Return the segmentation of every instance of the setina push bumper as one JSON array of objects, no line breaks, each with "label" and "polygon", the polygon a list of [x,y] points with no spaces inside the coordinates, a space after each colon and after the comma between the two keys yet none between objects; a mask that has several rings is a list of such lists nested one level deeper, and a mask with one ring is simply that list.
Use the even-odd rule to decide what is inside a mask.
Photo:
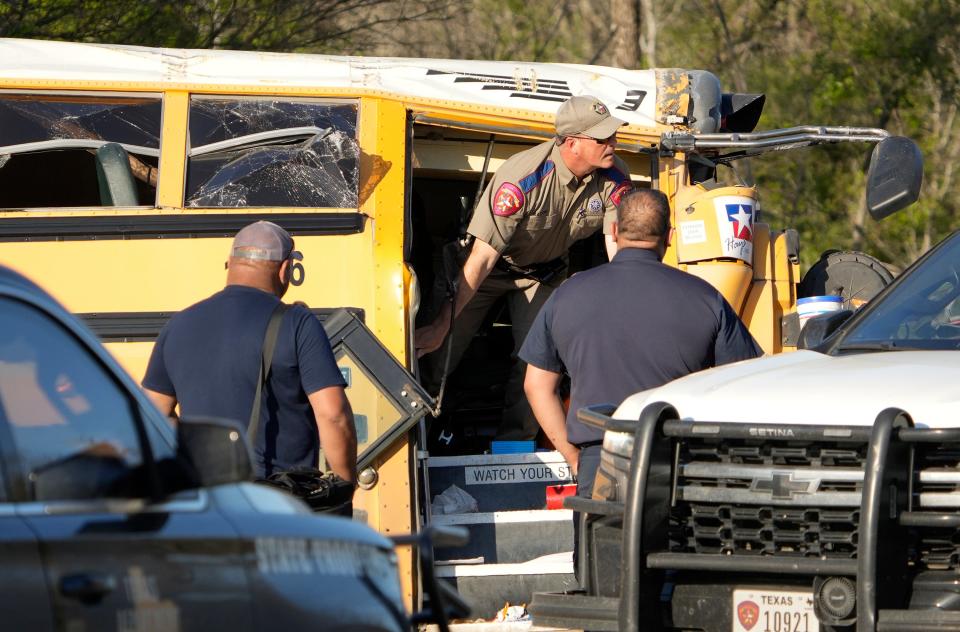
[{"label": "setina push bumper", "polygon": [[578,411],[581,421],[607,430],[593,499],[566,498],[565,507],[581,512],[580,563],[581,592],[535,594],[530,609],[535,625],[600,630],[682,630],[770,632],[960,630],[960,428],[915,429],[907,412],[892,407],[880,412],[873,426],[783,425],[680,421],[674,407],[658,401],[645,407],[638,422],[612,418],[613,406],[592,406]]}]

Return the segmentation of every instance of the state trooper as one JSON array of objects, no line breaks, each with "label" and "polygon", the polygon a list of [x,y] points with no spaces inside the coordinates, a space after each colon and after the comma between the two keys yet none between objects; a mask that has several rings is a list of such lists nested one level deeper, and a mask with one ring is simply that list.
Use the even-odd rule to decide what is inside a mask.
[{"label": "state trooper", "polygon": [[[574,96],[563,103],[555,114],[555,138],[512,156],[495,173],[481,197],[466,231],[473,241],[459,276],[456,293],[432,322],[416,331],[415,338],[418,358],[442,348],[446,339],[451,348],[449,370],[453,371],[492,304],[506,294],[514,341],[513,366],[506,388],[503,419],[496,435],[500,439],[533,439],[539,427],[524,396],[523,385],[526,364],[516,356],[537,313],[552,291],[565,279],[566,255],[571,245],[603,228],[608,257],[612,258],[617,248],[611,232],[620,198],[633,188],[624,162],[614,154],[617,130],[627,122],[613,116],[602,102],[591,96]],[[425,382],[438,385],[444,368],[445,348],[425,359]],[[451,309],[454,317],[451,333]]]}]

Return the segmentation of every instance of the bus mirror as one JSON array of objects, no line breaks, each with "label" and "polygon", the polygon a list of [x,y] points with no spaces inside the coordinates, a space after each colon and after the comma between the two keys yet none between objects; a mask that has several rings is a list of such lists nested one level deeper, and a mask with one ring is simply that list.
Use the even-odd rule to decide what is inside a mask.
[{"label": "bus mirror", "polygon": [[759,121],[765,102],[765,94],[727,93],[722,93],[721,98],[721,118],[720,131],[730,133],[745,133],[753,131]]},{"label": "bus mirror", "polygon": [[912,204],[918,199],[923,175],[923,159],[919,148],[909,137],[893,136],[884,139],[874,147],[870,162],[867,180],[867,206],[872,217],[878,221]]},{"label": "bus mirror", "polygon": [[690,128],[696,133],[716,133],[719,129],[722,115],[721,108],[721,86],[718,78],[712,72],[699,70],[689,72],[690,89],[692,104]]}]

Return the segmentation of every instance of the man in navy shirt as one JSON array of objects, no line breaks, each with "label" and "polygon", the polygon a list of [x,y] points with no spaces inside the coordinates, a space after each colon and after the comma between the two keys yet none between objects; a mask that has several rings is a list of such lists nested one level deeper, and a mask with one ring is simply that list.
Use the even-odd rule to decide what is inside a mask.
[{"label": "man in navy shirt", "polygon": [[[250,418],[260,372],[262,346],[269,319],[289,285],[293,260],[302,258],[289,234],[275,223],[260,221],[243,228],[235,237],[229,259],[226,288],[175,315],[162,330],[155,344],[142,385],[153,402],[169,416],[179,403],[181,417],[215,417],[233,419],[245,424]],[[321,445],[329,469],[349,482],[356,479],[357,442],[352,411],[344,391],[345,384],[332,353],[330,345],[321,323],[304,306],[294,305],[285,313],[279,330],[269,378],[262,392],[258,436],[249,438],[254,447],[256,476],[264,479],[274,472],[300,466],[317,467]]]},{"label": "man in navy shirt", "polygon": [[[661,263],[671,234],[669,203],[661,191],[639,190],[627,194],[621,201],[612,233],[618,248],[611,262],[572,276],[553,293],[535,319],[519,354],[528,365],[524,383],[526,395],[541,428],[578,475],[578,496],[590,498],[599,461],[603,431],[577,421],[577,410],[589,404],[619,403],[633,393],[659,386],[689,373],[730,362],[757,357],[763,353],[733,309],[713,286],[694,276]],[[565,371],[571,378],[570,410],[565,414],[556,390]]]}]

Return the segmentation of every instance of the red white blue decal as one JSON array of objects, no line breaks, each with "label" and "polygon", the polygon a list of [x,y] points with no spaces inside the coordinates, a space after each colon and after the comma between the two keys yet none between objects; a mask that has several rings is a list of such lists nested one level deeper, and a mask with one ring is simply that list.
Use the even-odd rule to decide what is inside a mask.
[{"label": "red white blue decal", "polygon": [[514,184],[510,183],[503,183],[495,194],[492,206],[494,215],[505,217],[511,216],[518,212],[522,207],[525,200],[524,195],[520,188]]},{"label": "red white blue decal", "polygon": [[625,181],[616,187],[611,193],[610,198],[615,206],[619,207],[623,196],[633,189],[632,183],[629,181]]},{"label": "red white blue decal", "polygon": [[753,205],[742,203],[725,204],[728,221],[732,222],[733,226],[733,234],[735,238],[751,240],[752,236]]},{"label": "red white blue decal", "polygon": [[721,256],[739,259],[748,262],[752,262],[753,239],[753,222],[756,210],[756,199],[744,196],[721,196],[714,199],[719,235],[721,243]]}]

